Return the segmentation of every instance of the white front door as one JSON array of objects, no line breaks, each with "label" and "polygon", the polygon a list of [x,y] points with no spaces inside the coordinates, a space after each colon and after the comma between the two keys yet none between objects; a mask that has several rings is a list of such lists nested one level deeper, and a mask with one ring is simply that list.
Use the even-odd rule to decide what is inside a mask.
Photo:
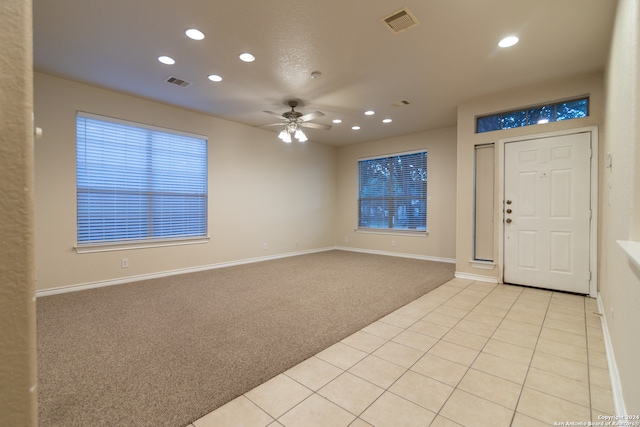
[{"label": "white front door", "polygon": [[586,294],[590,293],[590,256],[591,132],[573,134],[505,143],[504,152],[504,261],[503,282]]}]

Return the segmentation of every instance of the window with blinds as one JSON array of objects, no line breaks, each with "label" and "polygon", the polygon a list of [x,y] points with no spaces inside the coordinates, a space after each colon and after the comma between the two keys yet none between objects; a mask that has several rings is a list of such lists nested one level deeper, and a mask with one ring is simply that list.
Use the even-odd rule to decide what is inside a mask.
[{"label": "window with blinds", "polygon": [[400,154],[384,157],[359,160],[358,165],[359,186],[358,209],[358,228],[365,230],[397,230],[420,231],[426,232],[427,220],[427,151]]},{"label": "window with blinds", "polygon": [[79,112],[76,118],[77,156],[77,246],[101,244],[142,242],[186,238],[207,237],[207,139],[203,137]]}]

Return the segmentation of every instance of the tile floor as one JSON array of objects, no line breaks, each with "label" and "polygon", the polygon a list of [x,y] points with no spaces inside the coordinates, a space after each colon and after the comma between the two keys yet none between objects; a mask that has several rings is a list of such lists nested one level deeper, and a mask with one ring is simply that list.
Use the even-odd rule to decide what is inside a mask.
[{"label": "tile floor", "polygon": [[412,302],[196,421],[190,427],[320,427],[397,427],[404,426],[439,427],[510,426],[519,427],[552,426],[557,422],[598,420],[598,415],[611,415],[614,411],[602,330],[596,300],[575,295],[535,289],[454,279]]}]

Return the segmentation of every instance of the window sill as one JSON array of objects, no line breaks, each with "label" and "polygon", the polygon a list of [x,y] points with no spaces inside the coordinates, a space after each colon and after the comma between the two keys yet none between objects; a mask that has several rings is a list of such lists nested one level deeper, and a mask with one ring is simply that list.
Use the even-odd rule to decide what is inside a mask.
[{"label": "window sill", "polygon": [[106,252],[148,248],[187,245],[209,243],[209,237],[200,237],[198,238],[176,239],[152,241],[144,241],[125,243],[109,243],[75,246],[74,248],[76,252],[80,254],[87,253]]},{"label": "window sill", "polygon": [[640,242],[636,241],[628,241],[618,240],[617,242],[626,253],[635,266],[640,270]]},{"label": "window sill", "polygon": [[425,237],[428,235],[428,231],[393,230],[377,229],[366,229],[356,228],[354,231],[357,233],[368,234],[391,235],[401,236],[420,237]]}]

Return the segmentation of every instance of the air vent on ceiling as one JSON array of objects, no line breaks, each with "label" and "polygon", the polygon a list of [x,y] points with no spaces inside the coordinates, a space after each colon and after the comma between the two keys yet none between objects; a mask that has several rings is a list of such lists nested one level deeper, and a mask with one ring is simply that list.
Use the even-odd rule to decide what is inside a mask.
[{"label": "air vent on ceiling", "polygon": [[402,101],[397,101],[392,103],[391,105],[395,107],[400,107],[405,106],[410,104],[409,102],[405,100],[400,100]]},{"label": "air vent on ceiling", "polygon": [[382,19],[382,21],[392,33],[397,34],[420,24],[414,14],[408,8],[404,8]]},{"label": "air vent on ceiling", "polygon": [[191,85],[192,83],[175,77],[171,76],[166,79],[165,78],[165,82],[176,85],[182,87],[187,87]]}]

